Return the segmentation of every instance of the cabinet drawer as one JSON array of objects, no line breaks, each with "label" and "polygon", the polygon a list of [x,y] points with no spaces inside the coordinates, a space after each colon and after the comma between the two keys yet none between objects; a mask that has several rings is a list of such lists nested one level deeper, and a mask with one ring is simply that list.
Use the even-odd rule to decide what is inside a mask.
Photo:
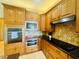
[{"label": "cabinet drawer", "polygon": [[38,49],[38,47],[26,47],[26,51],[27,53],[37,51]]},{"label": "cabinet drawer", "polygon": [[46,52],[46,55],[47,59],[55,59],[54,55],[53,57],[49,52]]},{"label": "cabinet drawer", "polygon": [[7,44],[5,47],[5,54],[8,55],[19,53],[24,53],[24,48],[22,44],[23,43],[15,43],[11,44]]}]

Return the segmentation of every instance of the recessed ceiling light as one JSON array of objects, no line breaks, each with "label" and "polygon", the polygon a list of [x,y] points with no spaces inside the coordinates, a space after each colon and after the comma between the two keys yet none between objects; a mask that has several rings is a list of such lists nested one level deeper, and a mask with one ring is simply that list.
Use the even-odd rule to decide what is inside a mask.
[{"label": "recessed ceiling light", "polygon": [[44,1],[42,0],[32,0],[34,4],[38,4],[37,5],[42,3]]}]

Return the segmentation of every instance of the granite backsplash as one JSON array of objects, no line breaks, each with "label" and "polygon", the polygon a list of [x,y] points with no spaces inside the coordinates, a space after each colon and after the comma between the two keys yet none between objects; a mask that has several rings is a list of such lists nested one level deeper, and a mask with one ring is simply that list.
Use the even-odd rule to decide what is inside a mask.
[{"label": "granite backsplash", "polygon": [[55,38],[63,41],[74,45],[79,46],[79,34],[75,32],[75,22],[73,21],[74,22],[70,22],[59,24],[55,24],[55,31],[52,36]]}]

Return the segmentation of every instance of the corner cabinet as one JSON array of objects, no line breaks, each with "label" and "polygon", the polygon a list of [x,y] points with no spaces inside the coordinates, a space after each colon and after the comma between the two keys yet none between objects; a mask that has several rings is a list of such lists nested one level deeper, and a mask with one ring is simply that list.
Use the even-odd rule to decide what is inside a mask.
[{"label": "corner cabinet", "polygon": [[48,59],[63,59],[61,58],[66,59],[72,59],[72,57],[71,57],[67,54],[59,49],[53,45],[52,45],[45,40],[43,39],[41,39],[41,48],[46,56],[47,58]]},{"label": "corner cabinet", "polygon": [[5,24],[10,25],[19,25],[23,24],[23,23],[25,19],[25,9],[20,8],[8,5],[4,4],[3,3],[4,8],[4,12]]}]

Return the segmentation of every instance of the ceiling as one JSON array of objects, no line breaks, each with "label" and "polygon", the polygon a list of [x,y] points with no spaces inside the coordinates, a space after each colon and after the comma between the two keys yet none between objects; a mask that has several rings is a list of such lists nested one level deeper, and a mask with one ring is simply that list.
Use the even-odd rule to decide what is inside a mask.
[{"label": "ceiling", "polygon": [[4,0],[1,2],[8,4],[20,7],[26,8],[26,10],[34,12],[41,14],[45,13],[50,9],[56,5],[57,3],[61,1],[62,0]]}]

